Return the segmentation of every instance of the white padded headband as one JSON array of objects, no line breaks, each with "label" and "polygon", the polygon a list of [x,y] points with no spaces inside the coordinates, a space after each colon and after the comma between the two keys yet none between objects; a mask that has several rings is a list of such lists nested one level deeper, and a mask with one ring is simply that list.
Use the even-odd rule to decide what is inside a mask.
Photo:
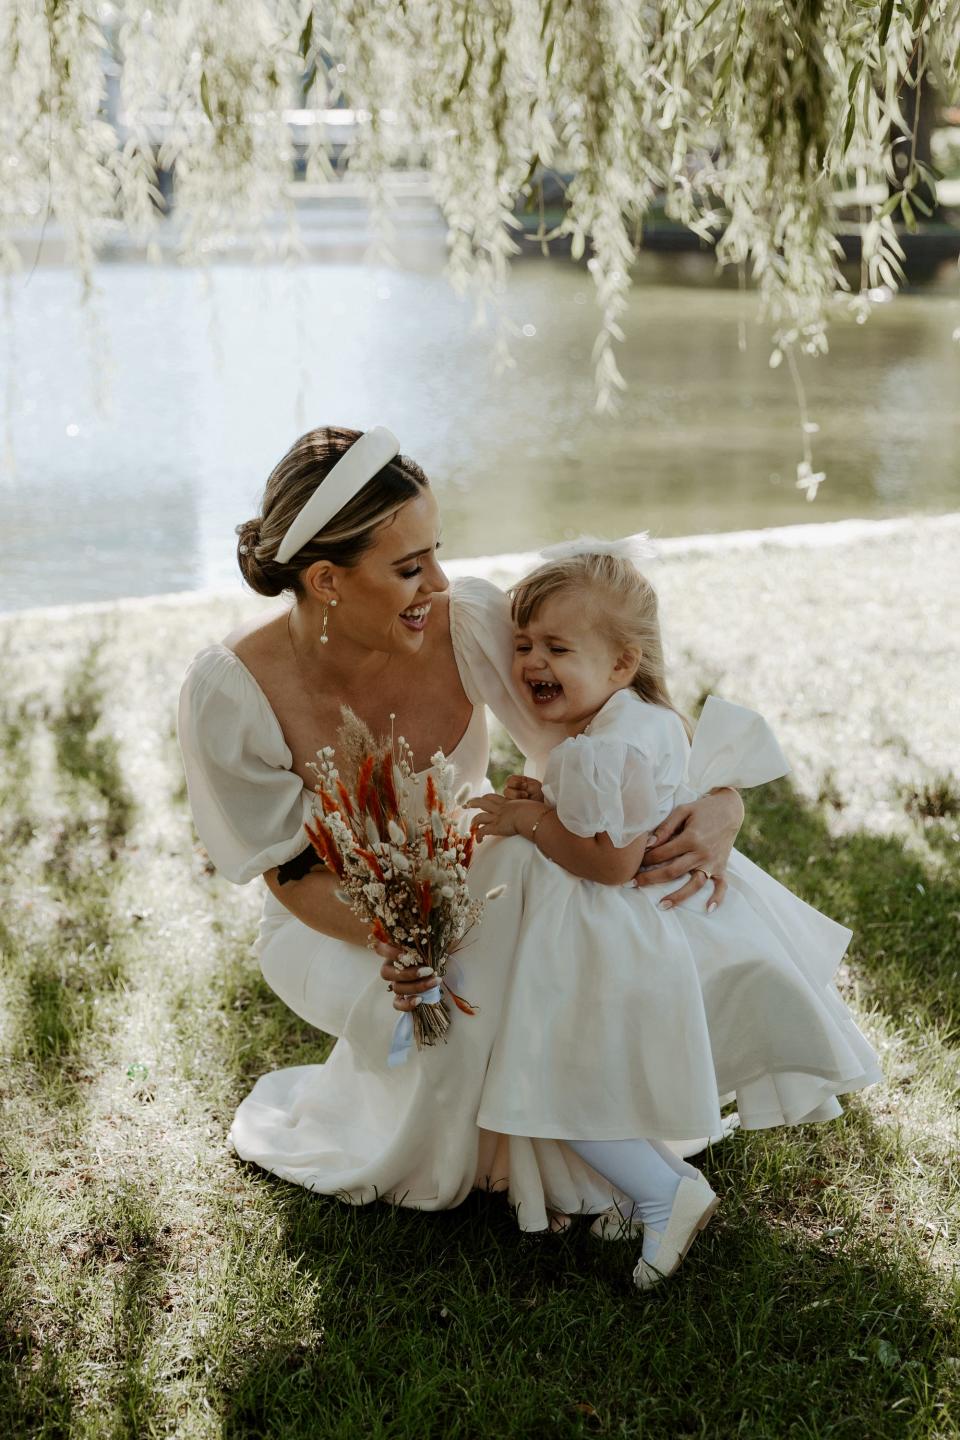
[{"label": "white padded headband", "polygon": [[333,467],[297,515],[285,534],[276,553],[277,562],[285,563],[294,556],[347,505],[371,478],[399,453],[399,443],[391,431],[381,426],[376,426],[359,437]]}]

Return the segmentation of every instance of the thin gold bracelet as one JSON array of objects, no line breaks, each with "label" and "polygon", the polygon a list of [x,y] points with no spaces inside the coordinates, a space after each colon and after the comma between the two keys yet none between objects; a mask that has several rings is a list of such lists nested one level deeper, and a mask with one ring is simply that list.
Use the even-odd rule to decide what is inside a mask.
[{"label": "thin gold bracelet", "polygon": [[539,826],[546,817],[549,811],[545,810],[537,820],[532,828],[530,838],[532,843],[536,844],[536,833]]}]

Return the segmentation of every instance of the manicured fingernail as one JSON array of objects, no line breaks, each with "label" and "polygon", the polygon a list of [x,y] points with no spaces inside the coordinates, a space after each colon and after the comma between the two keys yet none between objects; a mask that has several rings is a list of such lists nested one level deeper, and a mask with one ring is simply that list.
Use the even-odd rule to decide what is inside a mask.
[{"label": "manicured fingernail", "polygon": [[658,908],[665,910],[673,909],[673,901],[669,899],[664,899],[659,902]]},{"label": "manicured fingernail", "polygon": [[414,997],[412,1002],[414,1007],[420,1006],[423,1002],[423,997],[418,995]]},{"label": "manicured fingernail", "polygon": [[714,901],[710,901],[707,906],[707,913],[711,914],[718,909],[718,902]]},{"label": "manicured fingernail", "polygon": [[421,978],[434,975],[435,972],[433,968],[427,965],[418,967],[415,973],[418,978]]},{"label": "manicured fingernail", "polygon": [[645,850],[654,847],[657,842],[657,838],[655,834],[651,834],[648,838],[645,844]]}]

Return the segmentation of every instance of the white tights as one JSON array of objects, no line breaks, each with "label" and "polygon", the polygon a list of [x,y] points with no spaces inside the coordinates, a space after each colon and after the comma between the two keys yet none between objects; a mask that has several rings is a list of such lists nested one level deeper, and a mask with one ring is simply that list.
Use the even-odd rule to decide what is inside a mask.
[{"label": "white tights", "polygon": [[[566,1144],[596,1171],[633,1201],[635,1211],[628,1218],[639,1216],[645,1226],[658,1232],[662,1231],[669,1217],[682,1173],[670,1163],[666,1149],[644,1139],[617,1141],[595,1141],[565,1140]],[[659,1234],[654,1238],[659,1244]]]}]

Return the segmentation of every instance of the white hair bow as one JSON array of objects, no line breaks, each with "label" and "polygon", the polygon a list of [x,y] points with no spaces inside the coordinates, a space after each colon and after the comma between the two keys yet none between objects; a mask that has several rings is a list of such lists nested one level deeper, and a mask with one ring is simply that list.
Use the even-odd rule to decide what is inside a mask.
[{"label": "white hair bow", "polygon": [[638,566],[644,560],[655,558],[658,549],[646,530],[617,540],[606,540],[586,535],[542,549],[539,553],[544,560],[557,560],[585,554],[596,554],[609,555],[628,560]]}]

